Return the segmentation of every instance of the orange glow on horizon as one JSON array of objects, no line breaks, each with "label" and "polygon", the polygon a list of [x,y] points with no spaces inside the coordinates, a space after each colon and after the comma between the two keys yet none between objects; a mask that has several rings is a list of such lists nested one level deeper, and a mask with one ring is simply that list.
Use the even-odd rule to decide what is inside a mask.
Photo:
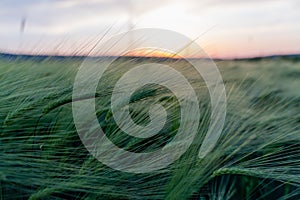
[{"label": "orange glow on horizon", "polygon": [[182,57],[175,53],[168,52],[163,50],[153,49],[137,49],[130,51],[123,55],[126,56],[143,57],[150,57],[167,58],[182,58]]}]

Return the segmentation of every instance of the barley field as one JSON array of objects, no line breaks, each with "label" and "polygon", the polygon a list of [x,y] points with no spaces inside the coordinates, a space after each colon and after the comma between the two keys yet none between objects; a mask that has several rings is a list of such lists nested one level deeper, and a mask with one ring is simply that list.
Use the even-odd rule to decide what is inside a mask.
[{"label": "barley field", "polygon": [[72,114],[72,94],[74,80],[83,58],[27,57],[0,57],[0,199],[200,199],[300,199],[300,60],[282,57],[236,60],[217,60],[216,63],[222,75],[226,89],[227,101],[226,121],[220,138],[211,152],[202,159],[198,158],[198,152],[210,121],[210,100],[205,83],[201,77],[194,77],[193,71],[185,60],[123,57],[116,60],[104,75],[99,83],[95,97],[97,118],[107,137],[119,147],[131,152],[149,152],[160,148],[168,143],[175,136],[180,124],[180,104],[171,91],[161,86],[150,84],[136,91],[130,99],[130,113],[134,122],[146,126],[151,120],[148,113],[150,105],[158,102],[167,110],[168,118],[164,128],[155,136],[144,139],[131,137],[123,133],[116,125],[110,107],[110,97],[115,83],[130,67],[154,61],[170,65],[187,77],[198,95],[200,111],[199,125],[197,133],[189,149],[176,161],[163,169],[147,173],[130,173],[115,170],[103,164],[90,154],[81,141],[75,127]]}]

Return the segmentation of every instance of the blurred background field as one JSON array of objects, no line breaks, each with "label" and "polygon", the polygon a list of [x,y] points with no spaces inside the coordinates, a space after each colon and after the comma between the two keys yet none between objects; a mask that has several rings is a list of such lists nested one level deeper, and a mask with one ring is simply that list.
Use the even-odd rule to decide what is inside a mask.
[{"label": "blurred background field", "polygon": [[[227,118],[222,136],[214,150],[200,162],[197,154],[209,121],[210,106],[204,81],[194,82],[194,86],[200,90],[201,126],[192,146],[180,159],[163,170],[145,174],[134,174],[116,171],[100,163],[87,151],[81,142],[75,128],[72,116],[72,87],[77,70],[82,62],[82,58],[34,57],[27,58],[15,56],[0,58],[0,193],[0,199],[167,199],[300,199],[300,60],[296,58],[280,57],[234,60],[218,60],[216,63],[223,77],[228,98]],[[134,109],[143,109],[136,112],[146,114],[148,109],[137,105],[147,105],[144,101],[159,100],[170,109],[172,119],[164,131],[170,135],[162,134],[151,144],[140,141],[129,142],[130,138],[123,139],[118,135],[109,109],[109,92],[96,96],[96,101],[102,105],[97,107],[98,120],[111,139],[120,145],[133,151],[150,151],[163,145],[162,140],[169,140],[176,132],[179,117],[176,115],[178,103],[172,100],[172,93],[153,86],[136,92],[136,98],[132,100],[133,108],[132,112],[138,123],[148,122],[144,115],[134,115]],[[120,59],[114,64],[121,66],[128,64],[140,64],[144,62],[151,62],[151,58],[140,59],[127,57]],[[173,65],[173,67],[186,72],[186,62],[166,59],[159,62]],[[124,68],[113,68],[107,76],[108,83],[122,71]],[[112,88],[99,88],[99,95]],[[143,149],[139,149],[139,144],[144,144]]]}]

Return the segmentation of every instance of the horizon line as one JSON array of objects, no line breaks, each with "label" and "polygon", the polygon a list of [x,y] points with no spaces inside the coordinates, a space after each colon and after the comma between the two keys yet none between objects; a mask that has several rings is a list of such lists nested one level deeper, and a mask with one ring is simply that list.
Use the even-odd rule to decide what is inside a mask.
[{"label": "horizon line", "polygon": [[62,54],[56,54],[48,53],[50,54],[38,53],[15,53],[3,51],[0,51],[0,58],[2,54],[3,55],[8,56],[13,56],[18,57],[16,56],[33,57],[41,57],[45,58],[49,57],[64,58],[84,58],[88,57],[95,58],[114,58],[118,57],[129,58],[145,58],[166,59],[173,59],[177,60],[184,59],[203,59],[224,60],[241,60],[254,59],[265,58],[286,57],[299,57],[300,59],[300,53],[282,54],[270,54],[259,56],[250,56],[225,58],[217,57],[174,57],[154,56],[148,56],[128,55],[124,55],[120,56],[114,55],[98,55],[100,56],[92,55],[82,55]]}]

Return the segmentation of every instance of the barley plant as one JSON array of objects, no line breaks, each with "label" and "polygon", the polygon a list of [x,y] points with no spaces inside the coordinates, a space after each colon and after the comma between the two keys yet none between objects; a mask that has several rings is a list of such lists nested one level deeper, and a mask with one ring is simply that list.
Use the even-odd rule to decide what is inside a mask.
[{"label": "barley plant", "polygon": [[[107,137],[119,147],[131,152],[149,152],[163,147],[175,136],[180,124],[180,105],[174,94],[166,88],[158,85],[146,85],[138,90],[132,95],[130,103],[130,114],[135,123],[142,125],[150,124],[149,105],[159,103],[164,107],[168,114],[165,126],[157,135],[144,139],[131,137],[122,132],[115,123],[110,104],[110,98],[115,82],[132,66],[154,61],[170,65],[184,75],[189,81],[197,93],[201,115],[197,133],[189,149],[176,161],[163,169],[147,173],[129,173],[115,170],[101,163],[89,153],[80,140],[73,121],[72,112],[72,94],[74,78],[82,61],[82,58],[62,58],[50,57],[42,59],[33,58],[13,57],[14,58],[0,58],[0,199],[300,199],[300,62],[285,58],[250,60],[220,61],[216,62],[223,77],[227,96],[227,116],[221,137],[211,152],[200,160],[198,153],[210,122],[210,100],[205,83],[201,77],[194,77],[194,72],[184,60],[124,57],[116,60],[104,75],[99,83],[95,97],[97,118]],[[88,94],[82,99],[94,97]]]}]

